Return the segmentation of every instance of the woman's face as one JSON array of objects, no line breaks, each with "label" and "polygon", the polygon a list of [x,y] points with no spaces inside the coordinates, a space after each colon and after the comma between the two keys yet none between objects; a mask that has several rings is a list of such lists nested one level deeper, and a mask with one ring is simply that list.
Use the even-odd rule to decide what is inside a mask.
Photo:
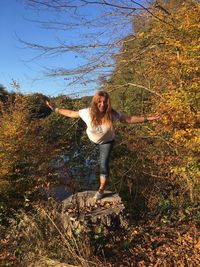
[{"label": "woman's face", "polygon": [[100,113],[106,112],[105,111],[107,107],[107,104],[106,97],[102,96],[101,97],[100,95],[99,100],[97,104],[97,107]]}]

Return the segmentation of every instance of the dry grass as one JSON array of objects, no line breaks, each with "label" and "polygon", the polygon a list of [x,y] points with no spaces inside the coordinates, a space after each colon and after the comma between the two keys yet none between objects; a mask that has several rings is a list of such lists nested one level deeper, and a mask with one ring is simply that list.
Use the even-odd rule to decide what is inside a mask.
[{"label": "dry grass", "polygon": [[61,214],[55,209],[46,208],[39,206],[37,206],[34,213],[26,214],[22,212],[17,220],[13,221],[9,230],[7,229],[3,239],[7,242],[6,252],[0,254],[3,255],[0,259],[2,263],[0,266],[17,266],[44,267],[48,266],[57,267],[65,266],[100,267],[104,265],[94,256],[89,237],[85,235],[77,237],[73,236],[69,237],[66,233],[66,229],[63,228],[61,218]]},{"label": "dry grass", "polygon": [[[22,212],[20,216],[13,222],[9,228],[0,228],[0,234],[2,247],[0,253],[0,267],[6,267],[82,267],[118,267],[122,266],[145,267],[153,266],[164,267],[173,266],[177,267],[182,266],[189,266],[194,267],[199,266],[200,262],[199,215],[199,210],[197,207],[190,210],[186,209],[185,217],[180,211],[173,215],[171,209],[171,215],[167,218],[165,214],[159,218],[152,215],[139,224],[133,225],[126,231],[112,234],[108,242],[104,243],[101,248],[103,253],[97,255],[94,244],[91,241],[91,237],[85,234],[68,237],[66,228],[64,229],[58,208],[51,205],[43,206],[35,206],[35,212],[29,214]],[[99,247],[100,240],[97,242]]]}]

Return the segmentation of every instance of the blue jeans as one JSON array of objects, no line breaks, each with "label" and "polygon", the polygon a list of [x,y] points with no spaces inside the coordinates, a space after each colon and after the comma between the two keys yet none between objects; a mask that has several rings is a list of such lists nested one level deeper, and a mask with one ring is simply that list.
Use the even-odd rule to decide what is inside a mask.
[{"label": "blue jeans", "polygon": [[109,176],[109,160],[112,149],[115,141],[113,140],[106,143],[100,144],[95,144],[98,148],[99,149],[100,169],[100,176],[104,176],[106,180]]}]

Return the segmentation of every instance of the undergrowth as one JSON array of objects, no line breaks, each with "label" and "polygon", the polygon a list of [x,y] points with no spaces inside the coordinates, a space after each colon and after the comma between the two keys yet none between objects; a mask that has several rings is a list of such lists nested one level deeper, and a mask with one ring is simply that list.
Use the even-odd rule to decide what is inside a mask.
[{"label": "undergrowth", "polygon": [[128,229],[110,233],[104,231],[102,225],[96,232],[90,233],[83,233],[68,234],[68,230],[63,227],[61,213],[58,206],[54,203],[47,203],[44,205],[39,204],[34,206],[34,212],[26,213],[22,211],[14,220],[10,221],[9,227],[1,226],[0,232],[1,236],[0,267],[18,267],[22,266],[35,267],[65,267],[69,266],[96,267],[143,266],[167,266],[186,266],[195,267],[199,265],[200,261],[200,251],[199,224],[199,210],[198,206],[181,209],[162,212],[156,216],[146,214],[146,217],[139,221],[130,221]]}]

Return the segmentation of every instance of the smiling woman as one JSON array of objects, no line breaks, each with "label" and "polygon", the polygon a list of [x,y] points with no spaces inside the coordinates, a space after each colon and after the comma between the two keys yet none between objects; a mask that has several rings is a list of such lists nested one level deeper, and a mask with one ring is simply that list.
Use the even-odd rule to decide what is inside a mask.
[{"label": "smiling woman", "polygon": [[111,109],[111,103],[109,95],[106,92],[100,91],[96,93],[92,100],[91,107],[91,114],[92,124],[95,126],[103,124],[101,123],[108,125],[108,126],[112,126],[112,113],[114,113],[114,110]]},{"label": "smiling woman", "polygon": [[117,120],[124,123],[141,123],[158,119],[158,116],[150,116],[146,117],[142,116],[128,116],[120,112],[115,111],[111,106],[111,102],[110,97],[108,93],[103,91],[98,91],[93,97],[90,107],[86,108],[76,111],[65,109],[55,108],[47,101],[46,103],[50,109],[62,115],[73,118],[80,118],[86,123],[87,127],[86,131],[89,138],[91,142],[95,144],[99,149],[100,169],[100,184],[99,189],[95,195],[95,199],[99,199],[103,198],[103,194],[105,189],[107,179],[109,178],[109,160],[112,149],[114,144],[115,138],[115,131],[113,125]]}]

